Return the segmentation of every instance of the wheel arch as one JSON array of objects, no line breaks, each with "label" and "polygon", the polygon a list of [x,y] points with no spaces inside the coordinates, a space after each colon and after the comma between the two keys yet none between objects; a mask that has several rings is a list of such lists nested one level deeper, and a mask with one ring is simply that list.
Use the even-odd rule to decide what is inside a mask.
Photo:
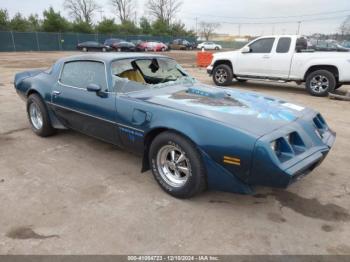
[{"label": "wheel arch", "polygon": [[334,65],[329,65],[325,64],[323,65],[316,65],[310,66],[304,75],[304,81],[306,81],[307,76],[313,72],[317,71],[318,70],[326,70],[330,72],[334,75],[335,78],[337,83],[339,82],[339,69]]},{"label": "wheel arch", "polygon": [[146,133],[144,141],[144,148],[142,162],[142,168],[141,172],[145,172],[149,170],[150,168],[148,158],[149,160],[149,152],[150,146],[155,138],[162,133],[168,131],[176,133],[181,136],[192,142],[194,144],[196,144],[189,136],[185,134],[185,133],[173,128],[167,127],[155,127],[148,132]]},{"label": "wheel arch", "polygon": [[32,89],[28,90],[28,92],[26,94],[27,99],[29,96],[33,94],[38,94],[36,95],[40,96],[41,99],[43,99],[43,97],[38,90],[34,89]]},{"label": "wheel arch", "polygon": [[216,61],[215,62],[213,66],[214,69],[215,67],[223,64],[228,65],[231,69],[233,73],[233,66],[231,61],[227,59],[221,59]]},{"label": "wheel arch", "polygon": [[45,107],[48,112],[50,121],[52,126],[56,129],[67,129],[62,123],[56,116],[54,112],[48,106],[45,101],[44,97],[40,91],[34,88],[31,89],[26,92],[26,98],[28,99],[30,95],[34,94],[38,95],[43,102]]}]

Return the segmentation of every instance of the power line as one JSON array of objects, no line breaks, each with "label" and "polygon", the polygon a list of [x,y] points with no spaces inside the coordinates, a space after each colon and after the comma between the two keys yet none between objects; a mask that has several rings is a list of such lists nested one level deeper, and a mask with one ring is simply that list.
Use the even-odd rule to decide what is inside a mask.
[{"label": "power line", "polygon": [[347,17],[347,15],[345,16],[341,16],[322,18],[318,18],[299,20],[282,21],[256,22],[235,22],[220,20],[222,21],[215,21],[217,22],[225,24],[240,25],[262,25],[281,24],[289,24],[302,22],[305,23],[305,22],[318,21],[335,20],[342,19]]},{"label": "power line", "polygon": [[297,18],[314,16],[327,15],[333,14],[350,12],[350,9],[342,9],[344,10],[340,10],[328,12],[324,12],[309,14],[298,15],[288,16],[280,16],[260,17],[254,17],[232,16],[221,16],[210,14],[198,13],[194,13],[182,12],[185,13],[189,14],[198,16],[198,15],[210,17],[214,17],[230,19],[239,19],[256,20],[275,19],[276,19]]}]

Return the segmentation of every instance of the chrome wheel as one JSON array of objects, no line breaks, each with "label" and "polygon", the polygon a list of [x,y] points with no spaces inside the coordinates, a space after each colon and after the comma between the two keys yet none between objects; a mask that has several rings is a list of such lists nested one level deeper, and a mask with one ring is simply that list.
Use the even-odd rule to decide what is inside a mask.
[{"label": "chrome wheel", "polygon": [[215,79],[218,83],[222,84],[226,82],[228,77],[228,74],[225,69],[219,68],[220,69],[216,70],[215,75]]},{"label": "chrome wheel", "polygon": [[310,82],[310,88],[316,93],[322,93],[328,90],[330,84],[328,78],[322,75],[317,75],[313,77]]},{"label": "chrome wheel", "polygon": [[169,185],[173,187],[181,187],[186,184],[191,174],[191,167],[190,162],[185,153],[181,149],[176,146],[172,145],[165,145],[158,151],[156,160],[157,164],[158,171],[164,181]]},{"label": "chrome wheel", "polygon": [[35,129],[40,130],[42,128],[43,124],[43,119],[42,114],[39,108],[35,103],[31,103],[29,107],[29,113],[31,122]]}]

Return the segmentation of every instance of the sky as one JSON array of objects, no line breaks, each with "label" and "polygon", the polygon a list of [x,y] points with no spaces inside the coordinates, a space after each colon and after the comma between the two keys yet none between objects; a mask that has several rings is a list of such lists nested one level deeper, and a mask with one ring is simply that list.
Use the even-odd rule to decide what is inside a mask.
[{"label": "sky", "polygon": [[[300,34],[308,35],[314,33],[336,33],[341,23],[350,12],[350,0],[242,0],[238,1],[234,0],[182,0],[183,3],[180,11],[177,15],[177,19],[185,23],[188,29],[196,29],[196,21],[198,25],[201,21],[221,23],[215,32],[236,35],[258,35],[281,34],[296,34],[300,24]],[[12,17],[17,11],[27,16],[33,13],[37,13],[42,17],[42,11],[50,6],[59,11],[63,14],[68,17],[68,13],[63,7],[63,0],[0,0],[0,8],[6,8]],[[93,21],[98,22],[103,16],[108,18],[115,17],[112,6],[110,4],[109,0],[95,0],[102,8],[102,12],[96,14]],[[136,7],[137,17],[148,16],[146,0],[136,0]]]}]

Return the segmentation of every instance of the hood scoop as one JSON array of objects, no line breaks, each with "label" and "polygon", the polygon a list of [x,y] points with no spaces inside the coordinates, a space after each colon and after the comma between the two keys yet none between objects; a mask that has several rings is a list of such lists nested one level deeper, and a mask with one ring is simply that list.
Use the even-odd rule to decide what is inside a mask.
[{"label": "hood scoop", "polygon": [[198,95],[198,96],[211,98],[218,99],[222,99],[230,97],[230,96],[227,92],[221,91],[215,91],[211,90],[208,88],[203,88],[197,89],[199,88],[191,87],[193,88],[188,88],[186,92],[187,94]]}]

